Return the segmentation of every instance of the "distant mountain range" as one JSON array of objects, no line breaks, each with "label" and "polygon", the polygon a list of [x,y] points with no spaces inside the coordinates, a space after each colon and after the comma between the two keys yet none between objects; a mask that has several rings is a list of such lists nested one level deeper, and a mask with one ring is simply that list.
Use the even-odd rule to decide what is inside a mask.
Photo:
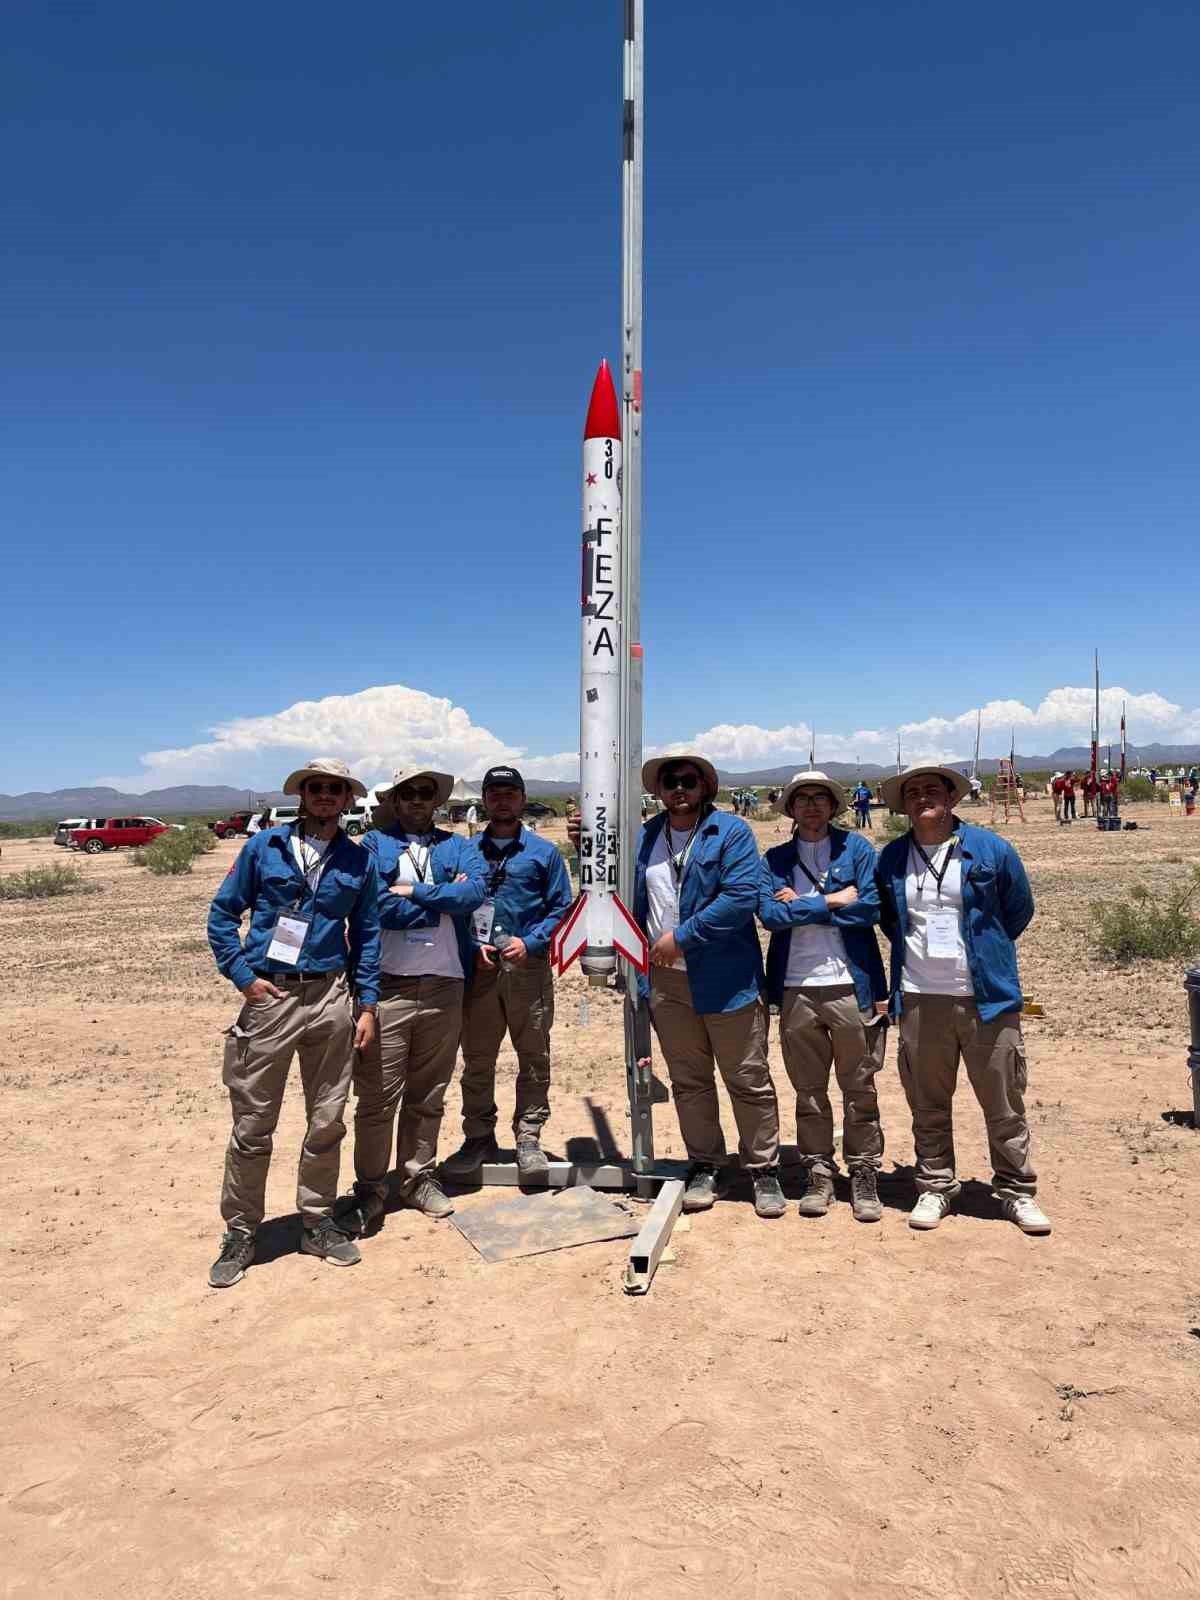
[{"label": "distant mountain range", "polygon": [[[232,811],[245,808],[252,802],[261,807],[285,803],[281,792],[250,791],[221,785],[180,785],[133,795],[105,787],[82,787],[0,796],[0,821],[26,821],[81,816],[116,816],[124,814],[173,815]],[[1163,767],[1200,762],[1200,744],[1184,745],[1138,745],[1130,754],[1132,764]],[[1079,770],[1088,767],[1091,752],[1087,746],[1060,748],[1048,755],[1016,756],[1019,771]],[[767,787],[783,784],[804,768],[800,763],[741,772],[717,769],[725,786]],[[820,767],[833,778],[873,780],[893,773],[892,765],[823,762]],[[578,791],[578,782],[530,780],[529,792],[534,795],[566,795]],[[992,776],[998,769],[998,759],[980,760],[980,773]],[[970,759],[958,758],[949,764],[967,770]],[[1107,759],[1107,745],[1101,745],[1101,760]],[[480,779],[469,780],[478,788]]]}]

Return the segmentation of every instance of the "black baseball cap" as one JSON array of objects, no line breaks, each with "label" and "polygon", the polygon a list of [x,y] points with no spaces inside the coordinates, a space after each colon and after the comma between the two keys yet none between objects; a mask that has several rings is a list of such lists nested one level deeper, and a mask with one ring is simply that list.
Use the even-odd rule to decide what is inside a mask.
[{"label": "black baseball cap", "polygon": [[509,785],[517,788],[524,792],[526,787],[523,777],[517,769],[509,766],[498,766],[490,769],[486,772],[482,781],[481,789],[485,793],[490,786]]}]

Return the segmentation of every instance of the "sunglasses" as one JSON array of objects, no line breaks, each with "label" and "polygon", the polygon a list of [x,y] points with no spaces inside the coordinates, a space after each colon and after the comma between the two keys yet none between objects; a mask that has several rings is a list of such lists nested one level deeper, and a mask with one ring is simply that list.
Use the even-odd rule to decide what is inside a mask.
[{"label": "sunglasses", "polygon": [[437,793],[436,787],[430,786],[416,786],[404,785],[396,790],[396,794],[399,799],[406,802],[417,801],[427,801],[435,798]]},{"label": "sunglasses", "polygon": [[333,781],[307,780],[304,785],[305,792],[315,795],[327,794],[334,797],[342,796],[346,791],[346,784],[340,780]]},{"label": "sunglasses", "polygon": [[804,806],[816,805],[828,802],[831,804],[830,797],[823,793],[815,794],[807,794],[803,793],[796,796],[793,804]]},{"label": "sunglasses", "polygon": [[663,774],[661,781],[664,789],[669,790],[677,789],[690,790],[699,788],[702,781],[699,775],[694,773],[683,774],[675,773]]}]

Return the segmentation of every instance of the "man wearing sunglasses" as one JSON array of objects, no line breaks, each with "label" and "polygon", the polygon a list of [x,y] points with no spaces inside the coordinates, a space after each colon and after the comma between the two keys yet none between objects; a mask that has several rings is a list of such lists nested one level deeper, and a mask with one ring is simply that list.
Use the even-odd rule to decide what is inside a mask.
[{"label": "man wearing sunglasses", "polygon": [[388,1173],[394,1132],[400,1203],[436,1219],[450,1215],[454,1209],[435,1175],[439,1129],[460,1042],[465,984],[472,969],[471,917],[484,898],[483,880],[476,855],[462,835],[433,826],[434,812],[447,801],[455,779],[450,775],[421,768],[396,770],[390,786],[379,791],[371,829],[363,840],[377,867],[382,942],[382,974],[376,1038],[360,1057],[355,1070],[355,1185],[337,1211],[340,1223],[363,1235],[383,1216],[388,1196]]},{"label": "man wearing sunglasses", "polygon": [[642,772],[643,788],[656,794],[666,809],[642,826],[635,871],[634,914],[650,943],[651,972],[648,989],[651,1014],[670,1077],[681,1132],[691,1164],[682,1205],[687,1212],[710,1209],[724,1188],[726,1155],[715,1076],[718,1067],[733,1105],[742,1165],[753,1181],[756,1213],[763,1217],[781,1217],[787,1210],[779,1180],[779,1113],[767,1059],[766,1011],[762,1000],[763,972],[754,915],[758,899],[759,856],[752,831],[744,820],[714,807],[719,778],[711,761],[691,753],[647,761]]},{"label": "man wearing sunglasses", "polygon": [[[220,1205],[227,1231],[208,1283],[220,1289],[238,1283],[254,1256],[256,1232],[263,1218],[269,1161],[291,1061],[298,1054],[308,1122],[300,1156],[296,1202],[302,1224],[300,1250],[336,1265],[352,1265],[361,1259],[356,1246],[334,1219],[344,1112],[356,1050],[368,1050],[374,1038],[380,967],[380,939],[376,869],[370,854],[338,827],[341,814],[367,791],[339,759],[318,757],[288,776],[283,792],[301,798],[297,822],[262,830],[247,841],[211,904],[207,933],[220,971],[241,991],[245,1003],[226,1037],[223,1074],[234,1114]],[[251,921],[243,944],[238,928],[246,911]],[[355,1021],[352,987],[359,1007]]]},{"label": "man wearing sunglasses", "polygon": [[521,824],[527,794],[523,778],[514,767],[492,767],[483,778],[482,797],[488,824],[472,843],[475,859],[473,868],[485,881],[485,897],[474,917],[475,969],[467,996],[463,1032],[463,1146],[443,1163],[443,1175],[454,1180],[473,1176],[486,1161],[497,1161],[495,1079],[498,1052],[507,1032],[518,1060],[513,1126],[520,1175],[535,1178],[548,1172],[548,1161],[541,1147],[541,1131],[550,1115],[550,1037],[554,1013],[554,992],[548,953],[552,932],[574,902],[569,877],[558,847]]},{"label": "man wearing sunglasses", "polygon": [[767,993],[771,1004],[780,1007],[780,1036],[785,1066],[796,1093],[797,1145],[808,1183],[798,1209],[804,1217],[824,1216],[833,1202],[836,1166],[829,1082],[832,1065],[843,1097],[843,1152],[849,1169],[852,1213],[859,1222],[878,1222],[882,1216],[876,1181],[884,1146],[874,1080],[885,1056],[887,987],[875,929],[879,919],[874,850],[861,834],[830,826],[831,819],[846,810],[846,792],[835,780],[816,770],[797,774],[776,802],[776,810],[793,821],[793,840],[768,850],[761,866],[758,916],[772,935],[767,958]]}]

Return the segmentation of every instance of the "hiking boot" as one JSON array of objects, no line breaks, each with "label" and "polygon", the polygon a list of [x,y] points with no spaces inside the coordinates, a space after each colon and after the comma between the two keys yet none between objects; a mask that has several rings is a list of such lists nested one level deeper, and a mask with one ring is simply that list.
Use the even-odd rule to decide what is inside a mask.
[{"label": "hiking boot", "polygon": [[919,1197],[908,1218],[910,1228],[923,1231],[936,1229],[950,1210],[950,1200],[946,1195],[934,1192],[923,1192]]},{"label": "hiking boot", "polygon": [[882,1210],[878,1192],[876,1171],[871,1166],[851,1167],[850,1176],[852,1213],[855,1219],[861,1222],[873,1223],[881,1220]]},{"label": "hiking boot", "polygon": [[356,1265],[361,1259],[361,1254],[351,1238],[331,1217],[322,1217],[313,1228],[302,1227],[300,1252],[318,1257],[338,1266]]},{"label": "hiking boot", "polygon": [[334,1219],[339,1228],[350,1234],[363,1237],[384,1214],[386,1207],[385,1198],[372,1189],[360,1189],[356,1187],[353,1192],[341,1198],[335,1205]]},{"label": "hiking boot", "polygon": [[516,1142],[516,1154],[518,1170],[521,1177],[539,1177],[548,1175],[549,1162],[541,1147],[538,1136],[534,1134],[518,1134]]},{"label": "hiking boot", "polygon": [[709,1209],[714,1205],[716,1199],[722,1195],[725,1187],[721,1169],[711,1163],[692,1163],[687,1175],[682,1205],[683,1212],[697,1212]]},{"label": "hiking boot", "polygon": [[415,1186],[402,1197],[401,1203],[406,1207],[417,1209],[426,1215],[436,1219],[451,1215],[455,1209],[453,1204],[445,1193],[436,1177],[429,1174],[419,1179]]},{"label": "hiking boot", "polygon": [[441,1163],[441,1171],[444,1177],[452,1179],[475,1177],[485,1162],[499,1161],[499,1149],[493,1132],[482,1136],[465,1137],[461,1147]]},{"label": "hiking boot", "polygon": [[210,1269],[208,1276],[209,1286],[216,1288],[232,1287],[242,1279],[246,1267],[252,1262],[255,1251],[254,1235],[243,1229],[230,1229],[223,1237],[219,1256]]},{"label": "hiking boot", "polygon": [[1049,1235],[1052,1229],[1050,1220],[1045,1214],[1032,1196],[1002,1196],[1000,1202],[1002,1214],[1009,1220],[1015,1223],[1023,1232],[1033,1235]]},{"label": "hiking boot", "polygon": [[799,1214],[806,1217],[819,1217],[825,1215],[834,1201],[834,1184],[832,1175],[809,1168],[807,1176],[807,1189],[798,1206]]},{"label": "hiking boot", "polygon": [[778,1167],[771,1167],[756,1170],[751,1173],[754,1191],[754,1207],[757,1216],[770,1219],[778,1218],[786,1215],[786,1201],[780,1184]]}]

